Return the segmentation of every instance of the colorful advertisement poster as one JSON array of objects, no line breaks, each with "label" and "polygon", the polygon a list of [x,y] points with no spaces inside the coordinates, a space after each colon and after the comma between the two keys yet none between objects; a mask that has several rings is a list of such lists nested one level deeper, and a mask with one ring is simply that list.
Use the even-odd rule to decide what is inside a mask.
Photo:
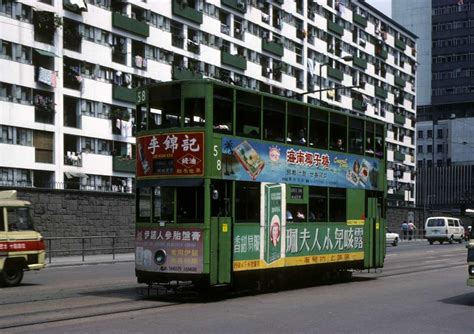
[{"label": "colorful advertisement poster", "polygon": [[267,264],[273,263],[273,262],[281,258],[281,232],[283,227],[282,224],[282,185],[276,184],[264,184],[264,199],[265,203],[264,214],[264,236],[265,240],[264,259]]},{"label": "colorful advertisement poster", "polygon": [[202,176],[204,172],[203,164],[204,138],[203,132],[189,132],[185,133],[170,133],[159,135],[152,135],[137,138],[137,177],[152,176]]},{"label": "colorful advertisement poster", "polygon": [[203,245],[204,237],[202,229],[184,228],[160,228],[144,228],[136,230],[136,253],[135,255],[136,269],[141,270],[169,273],[192,273],[194,274],[203,272]]},{"label": "colorful advertisement poster", "polygon": [[286,145],[266,143],[248,139],[230,138],[226,137],[222,139],[223,170],[222,177],[228,179],[251,181],[335,187],[354,188],[372,190],[378,188],[379,168],[379,163],[377,159],[357,156],[341,152],[334,152],[309,148],[294,147]]},{"label": "colorful advertisement poster", "polygon": [[234,230],[233,249],[233,271],[265,269],[277,266],[283,267],[354,261],[359,261],[364,259],[364,226],[359,224],[355,225],[330,224],[318,225],[307,223],[302,224],[288,224],[282,228],[282,232],[281,239],[284,245],[284,257],[270,265],[267,262],[260,259],[259,250],[260,245],[259,226],[242,226],[236,225]]}]

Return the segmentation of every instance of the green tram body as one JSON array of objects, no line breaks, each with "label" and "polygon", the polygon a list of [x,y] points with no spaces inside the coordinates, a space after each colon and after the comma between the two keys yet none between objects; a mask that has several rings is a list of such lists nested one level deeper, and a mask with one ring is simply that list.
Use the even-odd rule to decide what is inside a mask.
[{"label": "green tram body", "polygon": [[[136,275],[139,283],[165,283],[176,280],[211,286],[234,284],[240,281],[265,279],[274,277],[298,279],[304,275],[311,278],[329,272],[382,268],[385,255],[385,215],[386,179],[385,126],[379,122],[269,94],[253,91],[211,80],[184,80],[150,85],[137,90],[137,128],[136,263]],[[343,139],[342,147],[337,146],[335,137]]]}]

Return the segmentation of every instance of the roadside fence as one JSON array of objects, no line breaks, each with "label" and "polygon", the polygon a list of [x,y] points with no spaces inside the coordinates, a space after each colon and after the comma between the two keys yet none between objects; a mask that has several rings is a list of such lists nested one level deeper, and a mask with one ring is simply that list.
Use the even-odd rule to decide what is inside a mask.
[{"label": "roadside fence", "polygon": [[109,254],[114,261],[117,253],[129,253],[134,251],[134,235],[127,235],[125,236],[93,236],[71,237],[56,237],[44,238],[46,246],[46,251],[48,262],[51,263],[53,257],[60,256],[82,256],[82,262],[85,262],[87,255],[100,255]]}]

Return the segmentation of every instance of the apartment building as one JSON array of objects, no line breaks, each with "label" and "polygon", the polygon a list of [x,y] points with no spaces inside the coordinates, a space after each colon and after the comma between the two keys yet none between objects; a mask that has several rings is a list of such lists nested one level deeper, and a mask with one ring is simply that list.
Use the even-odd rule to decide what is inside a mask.
[{"label": "apartment building", "polygon": [[413,205],[414,201],[416,36],[363,1],[245,0],[162,0],[158,1],[62,0],[22,1],[0,0],[0,168],[2,184],[122,191],[129,191],[133,185],[134,147],[133,128],[134,88],[148,83],[178,79],[209,77],[241,86],[324,105],[381,120],[387,123],[388,186],[391,203],[395,205]]}]

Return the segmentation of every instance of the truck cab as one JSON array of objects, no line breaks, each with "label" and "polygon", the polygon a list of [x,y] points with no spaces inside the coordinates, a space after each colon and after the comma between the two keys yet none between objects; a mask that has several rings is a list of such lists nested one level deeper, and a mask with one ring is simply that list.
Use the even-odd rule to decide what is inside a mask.
[{"label": "truck cab", "polygon": [[474,287],[474,228],[473,230],[472,227],[469,230],[470,233],[469,238],[470,238],[469,243],[466,247],[468,251],[467,257],[468,265],[468,272],[467,285],[473,287]]},{"label": "truck cab", "polygon": [[30,213],[30,202],[17,199],[17,194],[16,190],[10,190],[6,191],[0,191],[0,286],[15,286],[20,284],[23,278],[24,271],[31,270],[39,270],[45,268],[45,246],[41,234],[35,231]]}]

